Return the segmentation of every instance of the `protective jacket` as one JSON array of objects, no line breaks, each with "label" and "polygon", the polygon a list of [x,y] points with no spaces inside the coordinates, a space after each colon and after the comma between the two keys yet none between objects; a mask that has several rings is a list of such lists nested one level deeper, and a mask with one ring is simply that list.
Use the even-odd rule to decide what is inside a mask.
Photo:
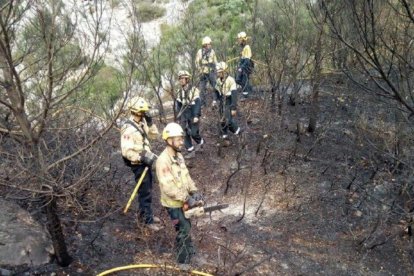
[{"label": "protective jacket", "polygon": [[217,58],[214,50],[213,49],[201,48],[203,49],[199,49],[196,55],[196,66],[200,73],[204,73],[207,74],[211,72],[211,71],[215,71],[215,67],[217,62]]},{"label": "protective jacket", "polygon": [[235,110],[237,106],[237,86],[234,78],[230,76],[226,76],[223,80],[220,78],[217,79],[216,90],[216,100],[227,100],[225,101],[230,103],[229,104],[231,110]]},{"label": "protective jacket", "polygon": [[252,54],[251,49],[249,45],[244,45],[240,54],[239,67],[240,68],[244,71],[250,73],[252,69],[252,60],[251,62]]},{"label": "protective jacket", "polygon": [[160,185],[161,197],[161,202],[162,206],[170,208],[181,208],[191,193],[197,191],[194,181],[190,178],[189,172],[185,164],[184,159],[181,153],[179,153],[175,156],[171,156],[167,149],[165,149],[158,158],[156,162],[156,173],[158,181]]},{"label": "protective jacket", "polygon": [[128,121],[128,123],[123,124],[121,131],[121,150],[122,156],[131,161],[132,164],[140,164],[141,160],[141,154],[144,150],[147,151],[151,151],[150,139],[156,139],[159,133],[157,128],[155,124],[153,124],[149,127],[146,122],[144,117],[138,124],[133,120],[133,116],[131,116]]},{"label": "protective jacket", "polygon": [[201,116],[201,108],[200,93],[198,88],[187,85],[186,87],[180,87],[178,90],[176,97],[176,110],[177,112],[182,114],[183,112],[190,113],[192,118]]}]

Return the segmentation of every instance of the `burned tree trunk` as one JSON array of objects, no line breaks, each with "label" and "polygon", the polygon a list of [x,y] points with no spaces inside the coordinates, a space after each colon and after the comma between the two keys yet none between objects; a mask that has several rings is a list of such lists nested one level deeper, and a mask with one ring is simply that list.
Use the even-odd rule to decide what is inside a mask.
[{"label": "burned tree trunk", "polygon": [[47,228],[52,240],[53,245],[57,262],[61,266],[65,267],[69,265],[74,259],[69,255],[65,241],[65,239],[62,228],[60,219],[57,213],[57,209],[56,198],[50,195],[45,195],[43,201],[43,208],[46,214],[47,218]]}]

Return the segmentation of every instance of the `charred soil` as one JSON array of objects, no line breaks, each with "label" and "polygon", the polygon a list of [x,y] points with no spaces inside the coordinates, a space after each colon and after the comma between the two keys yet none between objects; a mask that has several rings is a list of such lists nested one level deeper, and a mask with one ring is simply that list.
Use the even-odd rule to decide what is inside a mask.
[{"label": "charred soil", "polygon": [[[217,275],[414,275],[414,254],[412,237],[405,233],[407,224],[397,207],[400,197],[396,187],[403,172],[395,173],[385,155],[374,152],[372,144],[373,138],[361,133],[364,115],[371,122],[369,117],[388,110],[386,105],[361,91],[343,78],[326,78],[322,86],[318,129],[312,134],[305,132],[310,106],[309,100],[305,96],[293,105],[284,104],[280,114],[270,112],[269,93],[257,92],[247,100],[239,103],[237,119],[243,131],[239,136],[231,135],[228,143],[221,142],[218,133],[218,115],[208,107],[204,108],[201,129],[206,143],[188,163],[192,177],[205,196],[207,204],[228,203],[230,208],[192,221],[192,236],[198,251],[193,269]],[[115,132],[112,141],[112,155],[106,172],[108,181],[96,185],[96,189],[88,191],[88,200],[97,207],[94,215],[63,214],[69,249],[75,260],[67,269],[51,264],[37,268],[22,268],[15,272],[43,275],[54,272],[58,275],[95,275],[110,268],[139,263],[175,265],[173,251],[175,232],[164,209],[159,205],[159,186],[154,182],[154,213],[162,219],[163,230],[155,233],[144,228],[137,218],[137,202],[133,203],[132,209],[124,216],[122,211],[134,187],[132,172],[124,166],[117,150],[118,138]],[[115,275],[188,275],[188,273],[159,268],[123,271]],[[163,144],[158,142],[154,144],[157,153],[162,150]]]}]

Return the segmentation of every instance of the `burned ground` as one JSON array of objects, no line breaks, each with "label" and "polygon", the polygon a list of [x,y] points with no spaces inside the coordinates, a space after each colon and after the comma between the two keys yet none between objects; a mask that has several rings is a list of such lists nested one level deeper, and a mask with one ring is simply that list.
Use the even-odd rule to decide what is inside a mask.
[{"label": "burned ground", "polygon": [[[198,257],[205,262],[194,269],[217,275],[409,275],[414,273],[414,252],[411,238],[405,232],[408,223],[399,203],[403,201],[399,188],[403,183],[404,169],[396,173],[387,155],[374,150],[376,136],[361,135],[362,124],[374,125],[383,113],[384,125],[390,117],[387,113],[388,107],[343,78],[333,80],[328,77],[324,82],[320,99],[321,109],[318,128],[315,134],[301,133],[299,142],[295,118],[306,124],[310,104],[306,97],[294,106],[283,105],[283,119],[276,113],[269,112],[268,92],[258,93],[246,101],[240,102],[238,119],[243,129],[241,137],[231,137],[231,144],[225,147],[218,139],[215,112],[206,107],[203,116],[202,133],[207,143],[188,164],[192,176],[206,197],[207,204],[230,203],[229,209],[193,221],[192,235],[198,251]],[[121,212],[133,188],[132,173],[124,166],[117,150],[118,138],[115,132],[108,145],[113,152],[107,166],[103,171],[107,180],[87,192],[87,199],[95,204],[96,215],[63,214],[66,234],[70,245],[69,249],[76,261],[67,268],[60,268],[53,264],[35,269],[22,268],[17,272],[43,275],[53,271],[60,275],[92,275],[114,267],[137,263],[174,264],[172,252],[175,234],[166,214],[158,202],[159,190],[155,182],[154,213],[162,219],[164,229],[156,233],[148,232],[138,221],[135,202],[127,215]],[[178,271],[158,270],[130,270],[116,275],[180,275]],[[154,145],[157,153],[162,150],[163,144],[159,141]]]}]

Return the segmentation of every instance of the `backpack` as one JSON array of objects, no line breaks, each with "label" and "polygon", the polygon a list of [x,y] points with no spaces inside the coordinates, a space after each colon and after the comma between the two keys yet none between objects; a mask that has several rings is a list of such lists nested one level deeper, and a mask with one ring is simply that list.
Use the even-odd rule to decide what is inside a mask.
[{"label": "backpack", "polygon": [[247,68],[249,73],[252,73],[254,69],[255,65],[254,61],[251,59],[249,59],[249,61],[248,68]]}]

